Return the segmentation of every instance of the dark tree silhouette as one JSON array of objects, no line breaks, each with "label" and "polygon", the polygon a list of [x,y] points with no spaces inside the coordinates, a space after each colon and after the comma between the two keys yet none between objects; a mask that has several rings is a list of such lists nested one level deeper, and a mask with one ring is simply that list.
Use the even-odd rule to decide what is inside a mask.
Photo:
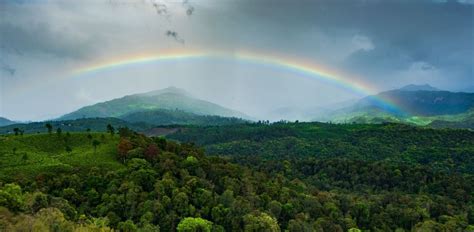
[{"label": "dark tree silhouette", "polygon": [[101,143],[97,140],[93,140],[92,143],[92,144],[94,148],[94,154],[96,154],[96,150],[97,148],[100,144]]},{"label": "dark tree silhouette", "polygon": [[107,127],[107,132],[111,134],[112,137],[115,133],[115,128],[110,124],[108,124]]}]

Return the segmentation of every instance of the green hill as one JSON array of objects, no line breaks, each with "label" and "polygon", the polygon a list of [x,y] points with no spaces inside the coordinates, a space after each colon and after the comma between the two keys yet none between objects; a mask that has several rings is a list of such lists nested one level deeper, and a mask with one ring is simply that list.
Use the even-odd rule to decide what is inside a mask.
[{"label": "green hill", "polygon": [[166,89],[140,94],[131,95],[85,107],[61,117],[57,120],[65,120],[83,118],[108,117],[115,117],[119,118],[128,114],[136,112],[160,109],[174,110],[176,109],[187,112],[200,115],[216,115],[226,117],[248,118],[249,117],[241,113],[218,105],[210,102],[194,98],[183,90],[175,88],[168,88]]},{"label": "green hill", "polygon": [[[411,115],[422,116],[429,116],[453,114],[458,114],[466,112],[473,108],[474,108],[474,93],[469,93],[442,91],[404,91],[394,90],[381,93],[377,95],[378,98],[387,99],[407,112]],[[363,99],[359,104],[362,105],[367,104],[373,107],[377,107],[376,105],[372,105],[371,98]]]},{"label": "green hill", "polygon": [[[352,106],[337,110],[315,119],[317,121],[328,121],[342,123],[372,123],[395,122],[412,124],[426,126],[435,121],[439,121],[431,125],[435,127],[442,124],[446,126],[454,125],[454,128],[470,128],[468,123],[463,123],[470,118],[474,109],[474,93],[470,93],[427,90],[433,88],[429,86],[408,86],[404,89],[387,91],[374,96],[367,97],[360,100]],[[376,99],[387,99],[402,110],[387,109],[385,105],[381,105]],[[419,87],[424,90],[418,90]],[[445,121],[450,123],[441,123]]]},{"label": "green hill", "polygon": [[132,113],[122,116],[121,119],[133,123],[137,122],[141,122],[154,125],[228,125],[232,124],[245,123],[249,121],[236,118],[223,117],[219,116],[211,115],[201,115],[190,113],[180,110],[173,110],[160,109],[156,110],[152,110]]}]

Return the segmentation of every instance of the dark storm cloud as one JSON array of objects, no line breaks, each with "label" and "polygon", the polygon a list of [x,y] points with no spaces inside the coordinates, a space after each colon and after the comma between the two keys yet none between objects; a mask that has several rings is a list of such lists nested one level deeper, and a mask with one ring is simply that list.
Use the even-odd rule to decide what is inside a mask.
[{"label": "dark storm cloud", "polygon": [[[279,38],[281,45],[288,41],[296,42],[290,38],[300,37],[300,44],[304,44],[308,51],[316,53],[320,51],[323,41],[317,37],[313,38],[312,33],[322,34],[326,37],[337,39],[352,35],[362,35],[370,40],[373,45],[373,49],[355,50],[339,64],[348,69],[366,74],[372,74],[374,78],[380,78],[380,74],[385,74],[398,70],[409,69],[415,62],[424,62],[447,72],[454,69],[465,79],[472,76],[474,41],[473,30],[474,26],[473,9],[472,1],[383,1],[369,0],[361,1],[321,0],[317,1],[299,0],[292,1],[274,0],[244,1],[237,2],[235,12],[245,14],[249,21],[256,21],[266,25],[265,29],[259,33],[271,32],[273,29],[282,34]],[[325,54],[328,58],[332,54]]]},{"label": "dark storm cloud", "polygon": [[16,24],[9,22],[0,22],[0,47],[2,51],[19,55],[48,54],[60,57],[71,58],[78,58],[84,56],[94,49],[96,43],[90,43],[91,41],[68,37],[60,31],[54,31],[49,24],[43,23]]}]

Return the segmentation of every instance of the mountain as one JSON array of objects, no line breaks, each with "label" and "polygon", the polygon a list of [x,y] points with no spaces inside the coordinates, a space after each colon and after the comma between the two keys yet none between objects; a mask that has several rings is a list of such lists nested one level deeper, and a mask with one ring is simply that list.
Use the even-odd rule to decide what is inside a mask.
[{"label": "mountain", "polygon": [[15,122],[3,117],[0,117],[0,126],[5,126],[10,125],[15,123]]},{"label": "mountain", "polygon": [[248,116],[240,112],[223,107],[213,103],[195,98],[184,90],[173,87],[140,94],[135,94],[85,107],[61,117],[57,120],[99,117],[121,117],[134,112],[146,111],[160,109],[175,110],[175,109],[199,115],[214,115],[226,117],[249,118]]},{"label": "mountain", "polygon": [[463,92],[474,93],[474,85],[472,85],[461,89],[460,90],[459,92]]},{"label": "mountain", "polygon": [[433,87],[428,84],[421,85],[409,84],[411,85],[407,85],[397,90],[402,91],[441,91],[440,89]]},{"label": "mountain", "polygon": [[232,117],[224,117],[213,115],[201,115],[195,114],[180,110],[156,109],[158,110],[154,110],[135,112],[123,116],[120,118],[131,123],[141,122],[149,124],[158,125],[221,125],[225,125],[242,123],[246,123],[247,121],[238,118]]},{"label": "mountain", "polygon": [[[446,91],[409,91],[393,90],[380,93],[375,96],[376,99],[385,99],[397,106],[411,115],[422,116],[428,116],[452,114],[456,114],[463,113],[474,107],[474,93],[466,93],[460,92],[458,93]],[[381,108],[376,104],[374,104],[373,97],[371,96],[365,98],[358,102],[356,106],[361,107],[370,107]]]},{"label": "mountain", "polygon": [[[474,107],[474,93],[440,91],[428,85],[409,85],[399,89],[382,92],[376,95],[363,98],[351,106],[331,112],[323,118],[315,118],[321,121],[329,121],[347,123],[347,122],[368,123],[396,122],[437,127],[456,125],[455,127],[470,128],[469,118]],[[380,103],[379,98],[392,103],[399,109],[390,108],[385,105]]]}]

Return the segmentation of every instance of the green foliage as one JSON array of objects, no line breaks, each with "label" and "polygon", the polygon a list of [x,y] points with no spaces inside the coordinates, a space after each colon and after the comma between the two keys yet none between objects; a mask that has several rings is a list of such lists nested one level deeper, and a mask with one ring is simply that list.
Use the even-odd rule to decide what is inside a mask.
[{"label": "green foliage", "polygon": [[180,222],[177,227],[177,231],[180,232],[211,232],[212,226],[213,223],[204,219],[200,218],[196,218],[188,217],[180,221]]},{"label": "green foliage", "polygon": [[[138,131],[142,131],[150,129],[156,126],[154,125],[140,122],[134,123],[115,118],[111,118],[107,117],[103,118],[81,118],[79,119],[73,120],[55,121],[48,122],[53,128],[57,128],[61,127],[62,132],[106,132],[110,133],[110,131],[107,131],[107,125],[109,124],[116,128],[124,127],[128,127]],[[16,133],[20,135],[25,134],[31,134],[44,133],[45,129],[45,124],[42,122],[33,122],[31,123],[17,123],[10,125],[4,126],[0,126],[0,134],[15,134],[15,128],[18,129]]]},{"label": "green foliage", "polygon": [[[114,170],[122,166],[116,159],[116,145],[119,138],[111,138],[108,135],[104,140],[100,140],[101,145],[97,147],[96,155],[94,155],[94,147],[91,145],[92,141],[88,139],[89,134],[93,138],[99,138],[101,133],[70,133],[70,136],[65,135],[60,138],[56,136],[50,136],[44,134],[17,136],[0,136],[0,179],[11,181],[17,181],[30,180],[36,178],[41,172],[45,176],[52,174],[59,174],[63,171],[69,170],[73,167],[79,173],[87,170],[92,167],[99,167],[105,170]],[[11,153],[14,148],[15,153]]]},{"label": "green foliage", "polygon": [[[13,231],[25,228],[62,231],[106,231],[111,229],[124,231],[347,231],[358,228],[362,231],[428,231],[438,227],[442,231],[467,231],[474,222],[472,159],[472,132],[460,130],[430,130],[397,125],[334,125],[314,123],[272,124],[265,123],[224,127],[186,128],[179,136],[193,136],[208,149],[226,143],[242,144],[229,150],[222,148],[226,157],[206,156],[203,149],[193,144],[143,136],[125,128],[118,129],[121,137],[97,133],[71,133],[66,143],[65,136],[50,136],[46,134],[18,136],[0,136],[0,183],[15,183],[1,186],[0,230]],[[100,142],[95,155],[92,143],[95,139]],[[66,144],[74,148],[70,154],[63,150]],[[246,154],[248,144],[252,144],[253,153]],[[13,147],[18,147],[17,156],[10,154]],[[28,153],[28,161],[20,160],[23,153]]]},{"label": "green foliage", "polygon": [[49,134],[51,134],[53,129],[53,127],[50,123],[46,123],[45,126],[46,127]]},{"label": "green foliage", "polygon": [[258,212],[254,213],[248,214],[244,216],[244,225],[245,223],[244,230],[246,232],[276,232],[280,231],[280,228],[275,218],[273,218],[267,214],[265,213]]},{"label": "green foliage", "polygon": [[164,109],[159,109],[155,110],[149,110],[145,111],[135,112],[122,116],[121,119],[130,122],[141,122],[156,125],[222,125],[228,125],[237,124],[248,123],[248,121],[238,118],[232,117],[223,117],[215,115],[202,115],[188,112],[181,110],[176,109],[172,110]]},{"label": "green foliage", "polygon": [[359,124],[343,125],[319,123],[275,123],[271,125],[260,123],[262,124],[246,124],[221,127],[189,127],[166,137],[184,142],[194,142],[205,147],[208,153],[214,155],[222,155],[239,157],[256,157],[268,159],[296,159],[309,157],[322,159],[333,158],[343,158],[367,161],[385,161],[392,164],[401,165],[413,165],[420,164],[429,166],[435,169],[445,170],[452,167],[457,171],[465,173],[474,173],[474,156],[468,155],[474,153],[474,132],[466,130],[453,130],[449,129],[437,130],[415,127],[399,124],[387,124],[375,125]]},{"label": "green foliage", "polygon": [[8,208],[12,210],[13,211],[18,211],[24,208],[24,198],[23,196],[21,187],[16,184],[7,184],[1,188],[0,189],[0,206],[3,206]]}]

